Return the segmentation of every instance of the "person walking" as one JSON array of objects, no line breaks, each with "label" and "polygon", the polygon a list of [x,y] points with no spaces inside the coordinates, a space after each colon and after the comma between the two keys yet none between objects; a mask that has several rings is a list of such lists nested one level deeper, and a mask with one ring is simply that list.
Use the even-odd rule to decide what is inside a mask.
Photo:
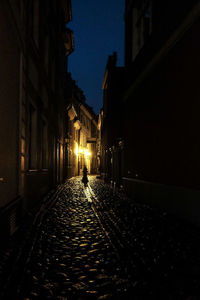
[{"label": "person walking", "polygon": [[85,165],[83,169],[83,173],[82,182],[83,182],[85,187],[86,187],[89,181],[87,175],[88,171]]}]

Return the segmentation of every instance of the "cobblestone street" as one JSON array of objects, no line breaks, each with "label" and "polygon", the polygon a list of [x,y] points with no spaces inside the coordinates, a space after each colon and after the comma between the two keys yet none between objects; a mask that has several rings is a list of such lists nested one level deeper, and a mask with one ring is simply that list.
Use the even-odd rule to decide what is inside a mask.
[{"label": "cobblestone street", "polygon": [[55,299],[59,300],[84,299],[200,299],[200,266],[199,231],[193,226],[177,220],[164,212],[161,212],[146,205],[138,204],[118,192],[114,193],[112,189],[94,176],[89,176],[89,187],[84,188],[80,177],[70,179],[64,184],[54,205],[49,208],[43,219],[41,227],[22,281],[20,285],[19,299]]}]

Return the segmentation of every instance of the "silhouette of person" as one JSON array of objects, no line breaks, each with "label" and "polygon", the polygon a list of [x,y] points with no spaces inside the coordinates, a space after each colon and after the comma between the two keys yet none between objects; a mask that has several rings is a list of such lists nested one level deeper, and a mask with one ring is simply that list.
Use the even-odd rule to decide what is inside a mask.
[{"label": "silhouette of person", "polygon": [[82,182],[84,183],[85,187],[86,187],[89,180],[88,179],[87,175],[88,171],[85,165],[83,169],[83,173]]}]

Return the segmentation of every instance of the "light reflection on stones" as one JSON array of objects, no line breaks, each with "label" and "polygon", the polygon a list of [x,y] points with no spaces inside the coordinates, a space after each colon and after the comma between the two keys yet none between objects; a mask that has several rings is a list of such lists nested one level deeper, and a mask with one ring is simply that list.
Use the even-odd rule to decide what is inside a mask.
[{"label": "light reflection on stones", "polygon": [[[94,299],[110,299],[121,298],[128,299],[128,293],[134,293],[136,300],[142,295],[148,295],[149,299],[156,291],[157,284],[152,286],[152,277],[159,281],[159,287],[165,295],[171,297],[173,292],[177,298],[183,294],[184,288],[187,284],[197,289],[198,283],[191,277],[189,282],[185,282],[183,278],[175,292],[167,288],[171,285],[173,289],[176,285],[176,281],[174,273],[176,269],[176,262],[184,262],[188,256],[190,249],[187,245],[183,251],[183,241],[176,241],[173,225],[178,230],[182,227],[175,221],[168,223],[167,214],[157,212],[147,205],[139,205],[131,201],[123,195],[114,194],[109,186],[90,176],[90,184],[94,192],[98,197],[97,209],[103,212],[106,211],[105,218],[111,218],[113,226],[118,226],[121,231],[121,237],[127,243],[121,261],[109,243],[84,193],[80,178],[72,179],[67,182],[58,202],[48,212],[43,222],[40,236],[33,254],[25,283],[27,287],[26,298],[61,299],[89,299],[90,295]],[[162,238],[163,232],[165,239]],[[190,295],[188,291],[188,299]]]}]

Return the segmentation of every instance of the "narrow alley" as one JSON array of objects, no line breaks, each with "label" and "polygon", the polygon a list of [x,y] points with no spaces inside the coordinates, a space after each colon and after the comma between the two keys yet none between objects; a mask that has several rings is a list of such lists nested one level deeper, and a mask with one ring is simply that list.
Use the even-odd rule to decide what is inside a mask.
[{"label": "narrow alley", "polygon": [[200,58],[200,0],[180,1],[134,0],[85,1],[75,0],[0,0],[0,215],[0,300],[47,300],[101,300],[105,299],[124,300],[200,300],[200,141],[199,137],[200,121],[200,87],[199,80]]},{"label": "narrow alley", "polygon": [[53,204],[46,210],[36,237],[32,242],[30,256],[27,264],[24,269],[24,273],[17,284],[17,291],[11,288],[3,295],[10,299],[60,299],[83,299],[199,299],[200,291],[199,279],[200,273],[200,263],[198,242],[200,237],[199,232],[196,228],[182,221],[177,220],[168,214],[154,209],[144,204],[139,204],[125,196],[122,191],[115,191],[108,185],[94,176],[89,176],[89,186],[85,188],[81,181],[81,177],[74,177],[61,186]]}]

